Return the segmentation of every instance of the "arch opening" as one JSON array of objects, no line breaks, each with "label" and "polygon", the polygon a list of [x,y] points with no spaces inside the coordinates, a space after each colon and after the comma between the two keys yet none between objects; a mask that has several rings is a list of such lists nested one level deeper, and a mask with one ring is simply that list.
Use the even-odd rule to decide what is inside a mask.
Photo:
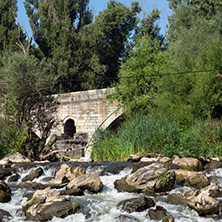
[{"label": "arch opening", "polygon": [[126,121],[126,118],[124,114],[121,115],[114,120],[107,128],[113,132],[118,133],[119,127],[120,127],[122,123]]},{"label": "arch opening", "polygon": [[75,133],[76,133],[76,128],[74,120],[70,119],[69,119],[65,122],[64,129],[64,136],[68,138],[73,138]]}]

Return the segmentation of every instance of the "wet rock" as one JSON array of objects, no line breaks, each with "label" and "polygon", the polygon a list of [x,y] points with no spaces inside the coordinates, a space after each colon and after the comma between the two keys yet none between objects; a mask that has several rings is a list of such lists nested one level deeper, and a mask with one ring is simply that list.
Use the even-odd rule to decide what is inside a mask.
[{"label": "wet rock", "polygon": [[78,188],[83,190],[87,190],[94,193],[97,193],[102,191],[103,185],[99,176],[98,172],[91,172],[77,177],[73,179],[69,184],[68,182],[67,189]]},{"label": "wet rock", "polygon": [[62,196],[63,195],[67,195],[76,196],[80,196],[84,195],[84,193],[82,189],[78,188],[74,188],[70,189],[64,190],[60,192]]},{"label": "wet rock", "polygon": [[4,158],[0,161],[0,165],[2,165],[10,162],[13,163],[22,163],[26,162],[27,163],[31,162],[29,159],[23,156],[19,153],[13,153],[15,154],[11,154]]},{"label": "wet rock", "polygon": [[171,204],[180,205],[187,205],[187,203],[190,197],[190,195],[188,195],[186,196],[185,194],[181,193],[171,193],[173,194],[168,194],[167,198],[167,202]]},{"label": "wet rock", "polygon": [[11,175],[12,175],[12,171],[10,169],[4,168],[0,168],[0,180],[3,180],[7,177]]},{"label": "wet rock", "polygon": [[11,192],[10,188],[5,184],[7,183],[3,183],[5,182],[1,180],[0,183],[0,202],[3,203],[9,202],[11,199]]},{"label": "wet rock", "polygon": [[22,179],[22,182],[25,182],[34,180],[34,179],[39,177],[43,175],[44,172],[42,168],[40,167],[38,168],[27,175]]},{"label": "wet rock", "polygon": [[142,159],[140,158],[146,157],[149,155],[147,154],[142,153],[138,153],[136,154],[130,155],[128,159],[126,160],[129,162],[138,162]]},{"label": "wet rock", "polygon": [[176,183],[182,186],[190,186],[196,188],[202,188],[208,186],[210,184],[209,180],[203,172],[199,172],[183,170],[174,170],[176,178]]},{"label": "wet rock", "polygon": [[121,215],[115,218],[115,220],[117,222],[138,222],[140,221],[136,218],[131,216],[125,215]]},{"label": "wet rock", "polygon": [[159,159],[155,158],[144,157],[140,159],[140,162],[157,162],[158,160]]},{"label": "wet rock", "polygon": [[159,162],[165,164],[171,163],[171,158],[167,157],[162,157],[164,158],[160,158]]},{"label": "wet rock", "polygon": [[159,154],[153,153],[148,153],[146,154],[142,153],[138,153],[136,154],[130,155],[130,157],[126,160],[129,162],[140,162],[138,161],[147,162],[158,161],[159,159]]},{"label": "wet rock", "polygon": [[221,161],[211,160],[210,162],[205,165],[205,170],[208,172],[212,171],[219,168],[222,168],[222,161],[220,160]]},{"label": "wet rock", "polygon": [[179,165],[181,169],[195,171],[201,171],[203,169],[203,165],[202,164],[198,159],[194,158],[176,158],[171,162],[174,164],[175,164]]},{"label": "wet rock", "polygon": [[162,220],[162,222],[175,222],[175,219],[171,216],[165,216]]},{"label": "wet rock", "polygon": [[167,217],[166,211],[167,213],[166,209],[161,206],[158,206],[158,205],[153,209],[149,209],[148,212],[148,216],[149,216],[151,220],[160,220],[164,218],[166,215]]},{"label": "wet rock", "polygon": [[24,211],[27,218],[27,220],[40,221],[44,221],[51,220],[54,216],[59,217],[67,216],[70,212],[74,212],[76,210],[77,206],[78,205],[74,206],[73,205],[70,201],[66,201],[65,197],[61,196],[59,192],[53,189],[47,189],[43,190],[39,190],[35,192],[33,196],[30,200],[23,204],[23,211]]},{"label": "wet rock", "polygon": [[222,193],[222,188],[219,186],[212,184],[208,186],[201,189],[201,191],[205,193],[207,195],[213,198],[221,197]]},{"label": "wet rock", "polygon": [[35,182],[22,182],[18,185],[18,188],[35,189],[33,190],[42,190],[48,187],[47,185]]},{"label": "wet rock", "polygon": [[141,212],[151,207],[155,206],[155,203],[152,198],[146,197],[141,197],[137,198],[134,198],[126,200],[121,201],[117,206],[117,208],[123,211],[125,211],[129,213],[136,212]]},{"label": "wet rock", "polygon": [[201,192],[188,201],[187,205],[191,208],[197,211],[200,216],[210,215],[214,214],[218,214],[220,210],[220,202],[209,196],[203,191]]},{"label": "wet rock", "polygon": [[62,164],[60,167],[60,168],[56,174],[54,179],[50,180],[48,183],[49,186],[52,186],[58,184],[62,184],[68,182],[70,182],[75,178],[81,175],[85,174],[85,170],[84,168],[80,166],[76,167],[70,167],[66,164]]},{"label": "wet rock", "polygon": [[163,164],[158,163],[154,163],[150,165],[139,169],[135,172],[120,179],[121,180],[116,180],[114,183],[115,188],[120,192],[124,191],[129,192],[143,192],[147,194],[148,195],[152,195],[156,192],[163,192],[171,190],[175,182],[175,178],[174,171],[170,171],[166,168],[165,168]]},{"label": "wet rock", "polygon": [[17,182],[19,179],[20,177],[17,173],[13,175],[8,179],[8,182]]},{"label": "wet rock", "polygon": [[9,217],[11,217],[11,214],[9,212],[2,209],[0,209],[0,218],[4,218],[2,219]]}]

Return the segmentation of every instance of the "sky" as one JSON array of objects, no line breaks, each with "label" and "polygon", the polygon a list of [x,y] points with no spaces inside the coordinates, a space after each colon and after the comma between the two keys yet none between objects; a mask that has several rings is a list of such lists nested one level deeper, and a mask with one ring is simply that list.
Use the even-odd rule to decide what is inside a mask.
[{"label": "sky", "polygon": [[[158,8],[161,12],[161,17],[159,23],[159,24],[161,28],[161,33],[164,34],[167,29],[166,27],[167,21],[167,17],[171,15],[171,11],[168,7],[168,1],[166,0],[138,0],[142,9],[142,11],[141,16],[149,14],[152,10],[154,8]],[[18,21],[28,34],[29,39],[32,35],[32,33],[24,7],[24,0],[18,0]],[[92,10],[94,15],[97,16],[99,12],[104,10],[105,8],[106,10],[107,3],[110,0],[90,0],[90,2],[89,6]],[[119,0],[119,2],[123,3],[128,6],[130,6],[131,1],[133,0]]]}]

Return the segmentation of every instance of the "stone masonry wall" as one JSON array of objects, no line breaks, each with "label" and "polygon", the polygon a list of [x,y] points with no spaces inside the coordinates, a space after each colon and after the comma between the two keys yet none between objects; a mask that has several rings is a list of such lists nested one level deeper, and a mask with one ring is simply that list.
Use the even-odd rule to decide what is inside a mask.
[{"label": "stone masonry wall", "polygon": [[60,135],[64,133],[64,126],[67,120],[70,119],[74,120],[76,128],[76,133],[88,133],[90,139],[93,134],[98,127],[101,126],[104,128],[108,127],[116,118],[122,114],[121,111],[116,113],[117,107],[117,103],[115,102],[111,104],[105,99],[107,94],[111,93],[112,89],[100,89],[96,90],[92,90],[79,92],[68,93],[55,95],[58,100],[60,104],[57,111],[56,116],[56,124],[51,131],[51,135],[55,134]]}]

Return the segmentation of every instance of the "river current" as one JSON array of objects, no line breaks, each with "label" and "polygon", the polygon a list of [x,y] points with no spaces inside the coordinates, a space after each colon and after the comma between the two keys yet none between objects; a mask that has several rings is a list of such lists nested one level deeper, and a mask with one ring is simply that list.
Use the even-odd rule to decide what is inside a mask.
[{"label": "river current", "polygon": [[[114,187],[114,181],[121,178],[126,175],[131,173],[132,166],[126,166],[118,172],[107,172],[102,164],[97,166],[90,166],[86,167],[86,172],[95,171],[100,172],[100,177],[104,186],[102,192],[98,194],[92,194],[86,191],[84,196],[71,196],[71,198],[75,200],[81,206],[79,211],[63,219],[54,217],[50,222],[117,222],[116,218],[121,215],[127,215],[136,218],[142,222],[152,222],[147,215],[147,211],[130,213],[120,211],[116,206],[122,200],[138,197],[143,194],[138,194],[123,192],[118,192]],[[20,176],[19,182],[10,182],[5,181],[12,190],[12,200],[8,203],[0,203],[0,208],[9,212],[13,216],[6,221],[13,222],[25,222],[25,216],[22,210],[22,205],[27,201],[28,191],[25,189],[17,189],[16,187],[26,175],[39,166],[34,166],[36,167],[25,170],[23,168],[19,168],[18,173]],[[166,203],[166,196],[154,197],[156,205],[162,206],[166,209],[168,213],[174,217],[176,222],[213,222],[217,220],[210,218],[199,217],[197,212],[185,206],[179,205],[174,205]],[[55,176],[55,167],[46,165],[42,166],[44,173],[40,178],[33,180],[36,182],[45,184],[46,178]],[[181,192],[189,190],[191,188],[175,186],[175,188],[170,192]],[[222,169],[215,171],[218,177],[222,175]],[[114,163],[113,167],[115,167]]]}]

